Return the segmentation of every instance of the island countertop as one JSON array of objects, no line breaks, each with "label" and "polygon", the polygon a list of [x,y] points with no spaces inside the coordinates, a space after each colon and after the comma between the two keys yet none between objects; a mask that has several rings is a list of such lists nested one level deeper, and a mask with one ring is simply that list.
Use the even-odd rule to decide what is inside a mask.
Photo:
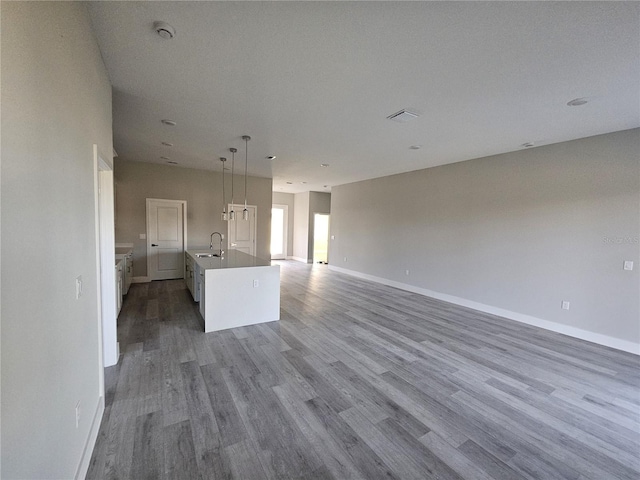
[{"label": "island countertop", "polygon": [[208,254],[217,252],[217,250],[205,249],[195,249],[193,250],[187,250],[187,254],[193,258],[200,268],[204,270],[215,269],[226,269],[233,268],[254,267],[271,266],[271,262],[261,258],[249,255],[243,252],[236,250],[229,250],[224,253],[222,257],[197,257],[196,254]]}]

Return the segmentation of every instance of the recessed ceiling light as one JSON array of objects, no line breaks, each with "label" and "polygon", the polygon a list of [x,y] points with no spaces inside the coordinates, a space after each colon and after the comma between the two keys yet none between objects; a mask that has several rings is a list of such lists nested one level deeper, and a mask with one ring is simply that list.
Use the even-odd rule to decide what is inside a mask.
[{"label": "recessed ceiling light", "polygon": [[294,182],[287,181],[286,184],[290,185]]},{"label": "recessed ceiling light", "polygon": [[404,123],[419,117],[420,116],[418,113],[412,112],[406,109],[404,109],[391,115],[387,117],[387,119],[401,123]]},{"label": "recessed ceiling light", "polygon": [[161,156],[160,159],[165,160],[170,160],[170,158],[165,156]]},{"label": "recessed ceiling light", "polygon": [[331,186],[327,185],[322,186],[325,188],[329,188]]},{"label": "recessed ceiling light", "polygon": [[534,146],[534,143],[530,142],[525,142],[527,143],[523,143],[521,146],[526,148],[530,148]]},{"label": "recessed ceiling light", "polygon": [[166,142],[162,142],[161,141],[162,145],[169,147],[172,147],[173,145],[172,143]]},{"label": "recessed ceiling light", "polygon": [[580,106],[585,104],[589,102],[588,101],[586,98],[577,98],[572,100],[567,103],[568,106]]},{"label": "recessed ceiling light", "polygon": [[174,27],[165,22],[161,21],[156,21],[153,25],[154,29],[159,36],[164,39],[171,39],[175,37],[176,32]]},{"label": "recessed ceiling light", "polygon": [[176,122],[171,120],[165,119],[164,119],[160,121],[162,122],[162,123],[169,126],[176,126],[177,124]]},{"label": "recessed ceiling light", "polygon": [[411,148],[410,149],[414,150],[418,150],[422,148],[422,145],[413,145],[409,147]]},{"label": "recessed ceiling light", "polygon": [[270,156],[267,156],[266,159],[271,160],[277,159],[276,158],[276,156],[274,155]]},{"label": "recessed ceiling light", "polygon": [[329,164],[325,163],[320,164],[321,167],[329,167]]},{"label": "recessed ceiling light", "polygon": [[303,184],[306,184],[308,182],[305,181],[303,181],[299,183]]},{"label": "recessed ceiling light", "polygon": [[168,161],[167,163],[169,164],[176,165],[179,163],[175,161]]}]

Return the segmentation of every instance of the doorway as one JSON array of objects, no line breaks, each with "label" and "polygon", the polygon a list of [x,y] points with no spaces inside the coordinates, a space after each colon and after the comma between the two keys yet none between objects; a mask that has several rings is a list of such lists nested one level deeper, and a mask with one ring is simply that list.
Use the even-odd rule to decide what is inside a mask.
[{"label": "doorway", "polygon": [[270,245],[271,259],[278,260],[285,259],[287,255],[288,221],[288,205],[273,204],[271,212],[271,243]]},{"label": "doorway", "polygon": [[184,247],[186,243],[186,201],[158,199],[146,199],[147,223],[147,274],[150,280],[160,280],[184,278]]},{"label": "doorway", "polygon": [[234,210],[236,213],[236,219],[228,222],[228,250],[232,249],[241,251],[250,255],[255,256],[256,246],[256,221],[257,207],[253,205],[247,205],[246,207],[249,212],[249,220],[243,220],[242,213],[245,207],[244,204],[229,204],[229,211]]},{"label": "doorway", "polygon": [[313,263],[321,263],[328,264],[329,222],[329,214],[314,213],[313,248]]}]

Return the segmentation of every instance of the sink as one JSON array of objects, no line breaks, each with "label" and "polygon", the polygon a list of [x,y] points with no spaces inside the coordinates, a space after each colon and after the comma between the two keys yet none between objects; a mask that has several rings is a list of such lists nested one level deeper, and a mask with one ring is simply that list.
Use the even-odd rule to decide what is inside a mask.
[{"label": "sink", "polygon": [[221,255],[217,254],[209,253],[205,254],[201,253],[202,254],[195,254],[196,257],[201,258],[205,258],[218,257]]}]

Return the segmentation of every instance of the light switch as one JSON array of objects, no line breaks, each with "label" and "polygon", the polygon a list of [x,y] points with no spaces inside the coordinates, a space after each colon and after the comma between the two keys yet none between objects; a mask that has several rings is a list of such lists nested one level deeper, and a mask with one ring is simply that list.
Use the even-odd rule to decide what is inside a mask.
[{"label": "light switch", "polygon": [[570,308],[570,302],[568,301],[562,301],[562,309],[567,310],[571,309]]},{"label": "light switch", "polygon": [[624,261],[623,269],[629,271],[633,270],[633,261]]},{"label": "light switch", "polygon": [[331,240],[335,240],[335,235],[331,235]]},{"label": "light switch", "polygon": [[253,287],[255,288],[259,287],[259,281],[258,279],[254,279],[253,282]]}]

